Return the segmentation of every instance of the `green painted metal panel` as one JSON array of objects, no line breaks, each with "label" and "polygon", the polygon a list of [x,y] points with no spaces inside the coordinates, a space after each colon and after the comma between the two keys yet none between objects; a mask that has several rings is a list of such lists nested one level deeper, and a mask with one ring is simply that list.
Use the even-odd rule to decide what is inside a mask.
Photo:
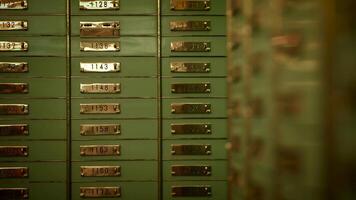
[{"label": "green painted metal panel", "polygon": [[2,31],[1,30],[0,35],[18,36],[41,35],[66,35],[66,17],[64,16],[1,16],[0,14],[0,21],[26,21],[27,23],[27,30],[25,31]]},{"label": "green painted metal panel", "polygon": [[0,141],[0,146],[27,146],[28,148],[28,155],[26,156],[16,157],[10,156],[4,157],[0,157],[1,162],[2,161],[65,161],[66,159],[66,142],[64,141]]},{"label": "green painted metal panel", "polygon": [[[106,161],[104,162],[100,161],[92,162],[72,162],[71,166],[72,174],[72,183],[85,182],[99,182],[103,181],[107,182],[112,181],[110,182],[117,181],[153,181],[158,180],[157,167],[157,161]],[[121,176],[111,177],[81,177],[80,172],[80,166],[121,166]]]},{"label": "green painted metal panel", "polygon": [[54,1],[42,0],[27,0],[28,5],[27,9],[23,10],[2,10],[0,14],[1,15],[27,15],[25,16],[34,15],[65,15],[66,13],[66,0],[58,0]]},{"label": "green painted metal panel", "polygon": [[[226,35],[226,17],[224,16],[164,16],[161,18],[162,22],[161,21],[162,35],[165,36],[187,36],[196,35],[203,36],[201,35],[217,36],[221,36]],[[182,22],[191,21],[203,21],[210,22],[210,27],[209,31],[172,31],[170,27],[170,23],[172,22],[176,22],[177,21]]]},{"label": "green painted metal panel", "polygon": [[41,199],[62,200],[66,199],[67,189],[66,183],[57,183],[45,182],[43,183],[10,183],[0,184],[0,188],[28,188],[29,190],[29,199],[34,199],[38,200]]},{"label": "green painted metal panel", "polygon": [[[72,161],[88,161],[101,160],[99,161],[108,160],[153,160],[157,159],[158,145],[157,141],[153,140],[115,140],[117,141],[112,140],[108,141],[72,141]],[[95,145],[99,146],[106,145],[119,145],[120,150],[120,155],[110,156],[81,156],[80,151],[80,147],[84,145]]]},{"label": "green painted metal panel", "polygon": [[[95,98],[101,98],[106,97],[110,98],[129,97],[157,97],[157,79],[155,78],[97,78],[72,78],[72,84],[71,82],[72,92],[72,97]],[[93,83],[108,84],[120,84],[120,92],[118,93],[97,94],[81,93],[80,88],[81,84],[95,84]]]},{"label": "green painted metal panel", "polygon": [[[214,181],[212,180],[218,181],[227,180],[228,175],[227,174],[227,161],[210,161],[200,160],[198,161],[164,161],[162,165],[163,169],[163,180],[166,181],[185,181],[189,180],[204,181]],[[171,172],[172,172],[172,166],[207,166],[211,167],[211,175],[207,176],[176,176],[178,175],[173,176]]]},{"label": "green painted metal panel", "polygon": [[8,121],[10,120],[4,120],[4,118],[1,118],[0,125],[13,125],[17,124],[28,125],[28,135],[22,136],[0,136],[1,140],[48,140],[46,139],[55,140],[65,140],[67,136],[66,135],[66,121],[64,120],[14,120]]},{"label": "green painted metal panel", "polygon": [[[227,44],[226,37],[218,36],[220,37],[163,37],[161,43],[162,41],[162,57],[185,56],[226,56],[227,52],[226,47]],[[211,49],[210,51],[202,52],[172,52],[171,49],[171,42],[205,42],[210,43],[210,47]]]},{"label": "green painted metal panel", "polygon": [[226,13],[226,1],[224,0],[210,0],[210,8],[209,10],[199,11],[184,11],[178,10],[180,11],[172,10],[171,9],[171,0],[163,0],[161,4],[162,15],[225,15]]},{"label": "green painted metal panel", "polygon": [[119,22],[120,30],[120,36],[128,36],[133,35],[144,36],[146,35],[155,36],[157,32],[157,20],[155,16],[73,16],[71,22],[71,29],[72,31],[71,36],[80,36],[80,22],[96,22],[115,21]]}]

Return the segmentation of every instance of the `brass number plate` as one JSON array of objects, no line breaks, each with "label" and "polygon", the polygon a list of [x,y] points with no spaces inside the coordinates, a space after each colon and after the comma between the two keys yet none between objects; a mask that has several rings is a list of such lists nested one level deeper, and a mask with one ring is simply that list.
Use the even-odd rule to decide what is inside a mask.
[{"label": "brass number plate", "polygon": [[210,52],[211,48],[211,46],[210,42],[188,42],[179,41],[175,42],[171,42],[171,44],[170,46],[171,52]]},{"label": "brass number plate", "polygon": [[171,85],[171,92],[174,93],[210,93],[211,91],[210,83],[177,83]]},{"label": "brass number plate", "polygon": [[116,156],[120,155],[120,145],[81,145],[80,148],[80,155],[83,156]]},{"label": "brass number plate", "polygon": [[28,43],[26,42],[22,42],[6,41],[0,41],[0,52],[3,51],[27,51],[28,49]]},{"label": "brass number plate", "polygon": [[204,134],[211,134],[211,124],[171,124],[171,133],[175,135],[181,135],[192,134],[192,135],[199,134],[197,135]]},{"label": "brass number plate", "polygon": [[171,72],[176,73],[208,73],[211,71],[210,64],[211,63],[193,63],[177,62],[173,62],[170,64]]},{"label": "brass number plate", "polygon": [[26,21],[0,21],[0,31],[23,31],[27,30],[28,26],[28,22]]},{"label": "brass number plate", "polygon": [[0,167],[0,178],[24,178],[28,177],[28,175],[29,171],[27,167]]},{"label": "brass number plate", "polygon": [[118,135],[121,133],[120,130],[121,129],[120,125],[116,124],[88,124],[84,125],[80,125],[80,134],[84,136],[97,136],[114,135]]},{"label": "brass number plate", "polygon": [[171,105],[171,113],[174,114],[207,114],[211,113],[211,106],[210,104],[202,103],[174,103],[172,104]]},{"label": "brass number plate", "polygon": [[119,0],[80,0],[79,2],[80,10],[118,10],[120,6],[120,4]]},{"label": "brass number plate", "polygon": [[29,71],[28,64],[27,62],[0,62],[0,73],[20,73],[27,72]]},{"label": "brass number plate", "polygon": [[27,0],[0,0],[0,10],[22,10],[27,9],[28,5]]},{"label": "brass number plate", "polygon": [[80,171],[81,176],[84,177],[115,177],[120,176],[121,172],[121,167],[119,166],[81,166]]},{"label": "brass number plate", "polygon": [[211,196],[212,193],[211,186],[172,186],[172,194],[171,192],[172,197],[207,197]]},{"label": "brass number plate", "polygon": [[187,166],[179,165],[175,165],[171,167],[171,172],[172,176],[210,176],[211,174],[211,166]]},{"label": "brass number plate", "polygon": [[95,104],[80,104],[80,113],[83,114],[116,114],[120,113],[120,104],[116,103],[99,104]]},{"label": "brass number plate", "polygon": [[27,115],[29,112],[29,106],[26,104],[0,104],[0,115]]},{"label": "brass number plate", "polygon": [[92,93],[105,94],[109,94],[120,93],[121,90],[120,85],[119,83],[94,83],[92,84],[80,84],[80,92],[83,93]]},{"label": "brass number plate", "polygon": [[28,156],[28,147],[26,146],[0,146],[0,157],[24,157]]},{"label": "brass number plate", "polygon": [[116,197],[120,197],[121,195],[121,188],[119,187],[80,187],[80,197],[85,198],[99,198],[97,197],[105,198]]},{"label": "brass number plate", "polygon": [[110,72],[120,72],[120,63],[85,63],[81,62],[80,64],[80,68],[81,72],[92,72],[97,73],[97,72],[101,73]]},{"label": "brass number plate", "polygon": [[171,154],[174,155],[210,155],[211,153],[211,145],[182,145],[184,144],[178,145],[175,144],[171,145]]},{"label": "brass number plate", "polygon": [[120,46],[119,42],[103,41],[92,41],[94,42],[88,41],[83,41],[85,42],[80,42],[80,50],[86,52],[116,52],[120,51]]},{"label": "brass number plate", "polygon": [[13,200],[28,199],[29,197],[29,189],[27,188],[0,188],[0,195],[1,199],[8,200]]},{"label": "brass number plate", "polygon": [[16,124],[12,125],[0,125],[0,136],[27,136],[29,133],[29,129],[28,125],[24,124]]},{"label": "brass number plate", "polygon": [[170,24],[170,30],[173,31],[209,31],[211,28],[211,22],[209,21],[171,21]]},{"label": "brass number plate", "polygon": [[171,0],[170,6],[171,8],[171,10],[178,11],[205,11],[210,10],[210,0]]},{"label": "brass number plate", "polygon": [[28,90],[29,88],[27,83],[0,83],[0,94],[21,94],[28,93]]},{"label": "brass number plate", "polygon": [[103,22],[80,22],[80,36],[83,37],[101,36],[104,37],[112,37],[119,36],[120,34],[120,27],[119,22],[113,21],[107,21]]}]

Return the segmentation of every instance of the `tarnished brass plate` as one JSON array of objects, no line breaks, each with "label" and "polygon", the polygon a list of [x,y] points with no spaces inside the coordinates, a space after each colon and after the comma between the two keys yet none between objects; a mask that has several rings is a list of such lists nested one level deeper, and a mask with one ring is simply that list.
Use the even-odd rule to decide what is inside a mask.
[{"label": "tarnished brass plate", "polygon": [[0,52],[3,51],[5,52],[10,51],[27,51],[28,49],[28,43],[26,42],[10,41],[0,41]]},{"label": "tarnished brass plate", "polygon": [[119,135],[121,132],[121,126],[118,124],[82,124],[84,125],[80,125],[80,134],[84,136],[97,136],[114,135]]},{"label": "tarnished brass plate", "polygon": [[86,52],[115,52],[120,51],[120,46],[119,42],[115,41],[116,42],[110,41],[82,41],[84,42],[80,42],[80,50]]},{"label": "tarnished brass plate", "polygon": [[26,31],[28,27],[28,22],[26,21],[0,21],[0,31]]},{"label": "tarnished brass plate", "polygon": [[29,171],[28,167],[0,167],[0,178],[24,178],[28,177]]},{"label": "tarnished brass plate", "polygon": [[0,0],[0,10],[23,10],[28,8],[28,5],[27,0]]},{"label": "tarnished brass plate", "polygon": [[29,133],[29,128],[27,124],[13,124],[11,125],[0,125],[0,136],[27,136]]},{"label": "tarnished brass plate", "polygon": [[8,200],[16,200],[25,199],[29,199],[29,189],[27,188],[0,188],[0,195],[1,199]]},{"label": "tarnished brass plate", "polygon": [[85,63],[81,62],[80,64],[80,68],[81,72],[91,72],[95,73],[116,72],[120,72],[120,63],[116,62],[110,63],[112,62],[104,63]]},{"label": "tarnished brass plate", "polygon": [[29,106],[26,104],[0,104],[0,115],[27,115],[29,112]]},{"label": "tarnished brass plate", "polygon": [[175,165],[171,166],[171,175],[174,176],[211,176],[211,166],[190,166],[178,165]]},{"label": "tarnished brass plate", "polygon": [[174,93],[210,93],[211,91],[211,87],[210,83],[174,83],[176,84],[171,84],[171,92]]},{"label": "tarnished brass plate", "polygon": [[170,30],[173,31],[209,31],[211,28],[211,22],[209,21],[171,21],[170,24]]},{"label": "tarnished brass plate", "polygon": [[171,133],[175,135],[185,135],[189,134],[196,135],[206,134],[210,134],[212,133],[211,128],[211,124],[171,124]]},{"label": "tarnished brass plate", "polygon": [[171,0],[170,4],[171,10],[178,11],[206,11],[210,10],[210,0]]},{"label": "tarnished brass plate", "polygon": [[121,175],[121,167],[119,166],[81,166],[80,169],[80,173],[82,177],[116,177]]},{"label": "tarnished brass plate", "polygon": [[20,73],[27,72],[29,71],[28,64],[27,62],[0,62],[0,73]]},{"label": "tarnished brass plate", "polygon": [[26,146],[0,146],[0,157],[24,157],[28,156],[28,147]]},{"label": "tarnished brass plate", "polygon": [[116,156],[120,155],[120,145],[81,145],[80,148],[80,155],[83,156]]},{"label": "tarnished brass plate", "polygon": [[208,197],[212,195],[212,191],[211,186],[172,186],[171,191],[172,198],[173,197]]},{"label": "tarnished brass plate", "polygon": [[174,155],[210,155],[211,153],[211,145],[206,144],[202,145],[192,145],[176,144],[172,144],[171,147],[171,154]]},{"label": "tarnished brass plate", "polygon": [[196,63],[178,62],[173,62],[170,64],[171,72],[176,73],[208,73],[211,71],[210,64],[211,63]]},{"label": "tarnished brass plate", "polygon": [[118,21],[106,21],[102,22],[80,22],[80,36],[83,37],[91,37],[95,36],[108,37],[112,37],[119,36],[120,34],[120,25]]},{"label": "tarnished brass plate", "polygon": [[171,104],[171,113],[174,114],[207,114],[211,113],[211,104],[205,103],[175,103]]},{"label": "tarnished brass plate", "polygon": [[121,188],[119,187],[80,187],[80,197],[85,198],[101,198],[120,197],[121,195]]},{"label": "tarnished brass plate", "polygon": [[80,10],[118,10],[120,7],[120,1],[118,0],[80,0],[79,2]]},{"label": "tarnished brass plate", "polygon": [[28,90],[29,88],[27,83],[0,83],[0,94],[21,94],[28,93]]},{"label": "tarnished brass plate", "polygon": [[120,104],[116,103],[94,103],[90,104],[80,104],[80,113],[83,114],[116,114],[120,113]]},{"label": "tarnished brass plate", "polygon": [[170,46],[171,52],[210,52],[211,48],[211,46],[210,42],[189,42],[181,41],[177,41],[175,42],[171,42]]},{"label": "tarnished brass plate", "polygon": [[90,93],[107,94],[120,93],[121,90],[120,83],[94,83],[92,84],[80,84],[80,92],[83,93]]}]

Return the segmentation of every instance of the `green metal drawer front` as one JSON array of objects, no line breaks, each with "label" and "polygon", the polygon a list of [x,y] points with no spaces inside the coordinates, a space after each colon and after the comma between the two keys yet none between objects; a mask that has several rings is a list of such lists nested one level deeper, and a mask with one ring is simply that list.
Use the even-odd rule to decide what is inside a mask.
[{"label": "green metal drawer front", "polygon": [[73,78],[71,83],[72,87],[72,97],[99,98],[106,97],[110,98],[125,97],[157,97],[157,80],[154,78],[119,78],[121,79],[113,78]]},{"label": "green metal drawer front", "polygon": [[[119,38],[85,38],[73,37],[71,43],[72,55],[73,57],[84,56],[155,56],[157,47],[156,42],[157,42],[155,37],[128,37],[124,36]],[[95,48],[93,51],[87,51],[85,47]],[[114,43],[116,47],[116,50],[112,50]],[[82,43],[83,50],[81,50],[80,45]]]},{"label": "green metal drawer front", "polygon": [[[72,58],[72,63],[71,68],[72,76],[95,77],[137,77],[141,76],[149,77],[153,77],[157,76],[157,59],[153,57],[137,57],[133,58],[129,57],[119,57],[121,58],[114,57],[106,58],[94,57],[96,58],[88,57],[84,57],[82,58]],[[116,71],[111,70],[113,64],[119,64]]]},{"label": "green metal drawer front", "polygon": [[[66,35],[66,20],[65,16],[0,16],[0,31],[0,35],[9,35],[13,36],[18,35],[24,36],[25,35]],[[7,30],[11,27],[17,28],[17,30]],[[21,26],[16,24],[22,24]]]},{"label": "green metal drawer front", "polygon": [[[108,0],[106,5],[105,0],[93,1],[74,0],[71,1],[72,15],[130,15],[157,15],[157,0]],[[80,8],[80,2],[82,2],[82,8]]]},{"label": "green metal drawer front", "polygon": [[[155,118],[157,115],[157,100],[153,99],[72,99],[72,119],[82,119],[86,118],[93,119],[101,119],[124,118]],[[89,106],[94,106],[94,110],[102,113],[92,114],[80,113],[81,109],[80,108],[81,103],[83,107],[89,104]],[[119,106],[119,112],[106,114],[104,110],[110,109],[108,104],[114,104]]]},{"label": "green metal drawer front", "polygon": [[5,57],[1,56],[0,59],[0,77],[19,77],[23,78],[28,77],[65,77],[66,62],[66,58],[45,57],[41,58],[35,57]]},{"label": "green metal drawer front", "polygon": [[[98,120],[72,120],[72,140],[103,140],[126,139],[156,139],[158,132],[158,125],[156,120],[147,120],[149,119],[141,120]],[[120,128],[114,132],[112,128],[109,128],[115,126]]]},{"label": "green metal drawer front", "polygon": [[[206,199],[220,200],[227,199],[228,183],[225,181],[177,181],[173,182],[165,182],[163,188],[163,198],[166,200],[180,199],[184,198],[186,200],[208,200]],[[207,192],[209,192],[209,194],[205,192],[199,192],[194,189],[190,189],[193,188],[198,188],[203,188],[203,189],[207,188]],[[172,189],[175,188],[179,188],[183,187],[187,189],[182,189],[181,192],[178,192],[177,189]]]},{"label": "green metal drawer front", "polygon": [[163,117],[166,118],[224,118],[228,115],[226,114],[227,104],[226,99],[204,99],[201,98],[197,99],[163,99]]},{"label": "green metal drawer front", "polygon": [[225,77],[227,74],[226,62],[226,58],[218,58],[200,57],[198,58],[188,57],[186,58],[162,58],[162,75],[170,77]]},{"label": "green metal drawer front", "polygon": [[163,179],[167,181],[195,180],[201,180],[199,181],[207,180],[211,181],[212,180],[226,180],[228,176],[227,173],[227,161],[164,161],[163,166]]},{"label": "green metal drawer front", "polygon": [[0,78],[0,97],[20,98],[24,97],[29,98],[41,98],[62,97],[66,97],[66,80],[62,79],[34,78],[30,79],[26,78],[26,79],[20,78],[22,79],[18,79],[10,78],[12,79],[4,78]]},{"label": "green metal drawer front", "polygon": [[221,36],[226,35],[226,18],[223,16],[164,16],[162,19],[162,36],[183,36],[200,35]]},{"label": "green metal drawer front", "polygon": [[179,56],[226,56],[226,37],[162,37],[162,57]]},{"label": "green metal drawer front", "polygon": [[[2,183],[17,182],[17,183],[24,182],[53,182],[66,181],[66,162],[30,162],[22,163],[12,162],[6,163],[2,162],[0,165],[0,169],[2,177],[0,180],[0,184]],[[23,176],[14,176],[14,174],[20,175],[14,169],[11,174],[9,173],[4,173],[6,169],[10,168],[16,168],[20,170],[23,168],[27,168],[26,175],[23,171],[21,174]]]},{"label": "green metal drawer front", "polygon": [[225,148],[226,140],[164,140],[163,143],[163,160],[192,160],[190,159],[198,160],[223,159],[227,159],[227,153]]},{"label": "green metal drawer front", "polygon": [[225,119],[173,119],[175,120],[169,119],[165,119],[163,122],[163,139],[177,139],[192,138],[190,139],[204,138],[208,139],[209,138],[227,138],[227,124]]},{"label": "green metal drawer front", "polygon": [[0,140],[30,140],[49,139],[53,139],[62,140],[66,139],[66,120],[22,120],[10,121],[6,120],[4,121],[0,121]]},{"label": "green metal drawer front", "polygon": [[[153,16],[99,16],[101,17],[95,16],[73,16],[71,23],[72,27],[72,31],[71,36],[84,36],[80,32],[81,28],[80,24],[86,21],[86,25],[92,25],[95,29],[95,22],[116,22],[119,26],[119,36],[136,35],[150,35],[155,36],[157,27],[156,26],[156,18]],[[104,35],[100,36],[100,34],[96,36],[91,34],[92,37],[105,37]],[[102,27],[101,30],[105,30]]]},{"label": "green metal drawer front", "polygon": [[162,3],[162,14],[165,15],[225,15],[226,13],[226,5],[225,1],[217,0],[163,0]]},{"label": "green metal drawer front", "polygon": [[3,161],[62,161],[66,159],[66,145],[65,141],[0,141],[0,160]]},{"label": "green metal drawer front", "polygon": [[227,97],[227,82],[225,78],[166,78],[161,81],[163,82],[162,87],[162,97],[172,97],[176,98],[183,97]]},{"label": "green metal drawer front", "polygon": [[[119,192],[110,192],[110,190],[106,189],[107,192],[106,195],[111,194],[117,194],[111,197],[117,199],[115,198],[126,200],[137,200],[142,199],[153,200],[158,198],[157,190],[158,184],[155,182],[125,182],[122,181],[118,182],[105,182],[99,183],[101,182],[85,183],[72,183],[72,200],[78,200],[83,199],[83,193],[81,197],[81,191],[86,188],[90,188],[92,196],[97,196],[97,198],[104,198],[105,196],[99,191],[106,191],[102,188],[114,188],[112,187],[119,188]],[[105,197],[110,198],[108,196],[107,196]],[[140,190],[138,193],[138,189]]]},{"label": "green metal drawer front", "polygon": [[72,141],[72,161],[79,161],[102,160],[153,160],[157,159],[157,142],[153,140],[122,140],[118,141]]},{"label": "green metal drawer front", "polygon": [[[0,99],[0,115],[2,118],[6,117],[6,119],[65,119],[65,113],[66,109],[65,100],[63,99],[26,99],[20,100],[18,99],[14,100],[10,100]],[[14,110],[10,110],[12,109],[23,109],[27,106],[28,113],[22,114],[8,114]],[[9,106],[13,106],[11,107],[9,109]],[[18,111],[20,110],[16,110],[16,112]]]},{"label": "green metal drawer front", "polygon": [[[28,198],[24,198],[27,199],[45,199],[58,200],[62,200],[66,199],[66,184],[64,183],[53,183],[49,182],[47,183],[0,183],[0,188],[23,188],[27,190]],[[8,199],[12,199],[14,198],[10,198]],[[6,199],[8,198],[3,197]]]},{"label": "green metal drawer front", "polygon": [[23,9],[11,9],[1,10],[1,14],[0,15],[6,15],[4,16],[13,15],[65,15],[66,11],[66,1],[64,0],[59,0],[51,2],[49,2],[46,0],[20,0]]},{"label": "green metal drawer front", "polygon": [[[117,181],[153,181],[157,180],[158,176],[157,171],[157,161],[108,161],[102,162],[98,161],[94,162],[91,162],[73,162],[71,166],[72,174],[72,180],[75,184],[75,182],[84,182]],[[98,170],[99,172],[98,168],[103,167],[116,167],[120,168],[120,175],[109,175],[104,177],[102,176],[81,176],[81,167],[91,167],[95,169],[93,169],[94,175]]]},{"label": "green metal drawer front", "polygon": [[[1,42],[6,42],[6,46],[4,51],[0,51],[0,56],[51,56],[64,57],[66,49],[66,38],[64,37],[53,36],[31,37],[26,36],[18,37],[10,37],[0,36],[0,45],[5,45]],[[17,51],[11,51],[13,45],[17,43],[26,43],[28,49]]]}]

